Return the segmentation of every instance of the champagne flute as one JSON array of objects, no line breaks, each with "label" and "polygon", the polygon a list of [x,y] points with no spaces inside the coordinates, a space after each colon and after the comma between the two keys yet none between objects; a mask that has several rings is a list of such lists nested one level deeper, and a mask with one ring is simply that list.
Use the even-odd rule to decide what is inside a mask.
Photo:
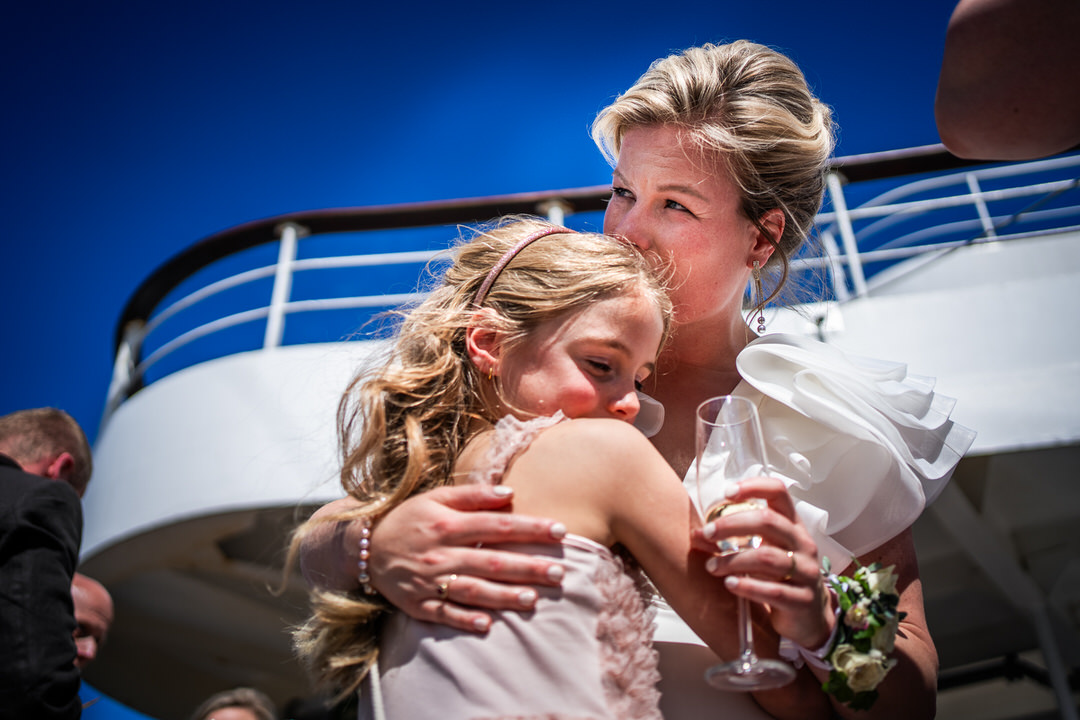
[{"label": "champagne flute", "polygon": [[[709,522],[723,515],[766,506],[765,500],[759,498],[737,502],[730,501],[724,493],[728,487],[742,480],[769,474],[756,406],[745,397],[728,395],[710,398],[698,406],[695,424],[696,432],[696,457],[695,474],[699,510],[704,516],[704,522]],[[789,664],[776,660],[758,658],[753,649],[752,625],[749,600],[737,597],[740,655],[737,660],[713,666],[706,671],[705,678],[711,686],[725,690],[746,691],[781,687],[794,679],[795,671]],[[717,543],[719,555],[728,555],[759,547],[762,541],[759,535],[739,538],[726,538]]]}]

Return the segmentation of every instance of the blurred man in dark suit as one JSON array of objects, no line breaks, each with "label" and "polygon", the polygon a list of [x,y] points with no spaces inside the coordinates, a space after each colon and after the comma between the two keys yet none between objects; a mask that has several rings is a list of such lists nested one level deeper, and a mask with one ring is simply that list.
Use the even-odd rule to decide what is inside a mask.
[{"label": "blurred man in dark suit", "polygon": [[75,664],[76,652],[74,607],[71,594],[82,531],[81,496],[87,486],[92,469],[90,447],[82,430],[70,416],[59,410],[45,408],[18,412],[0,417],[0,649],[0,720],[80,718],[79,671]]}]

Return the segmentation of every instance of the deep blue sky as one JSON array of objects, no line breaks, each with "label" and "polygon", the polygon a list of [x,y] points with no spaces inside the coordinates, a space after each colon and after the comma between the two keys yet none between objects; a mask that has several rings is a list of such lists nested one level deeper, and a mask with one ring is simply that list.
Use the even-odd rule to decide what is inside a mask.
[{"label": "deep blue sky", "polygon": [[[586,134],[595,112],[635,80],[652,59],[699,42],[749,38],[784,50],[800,64],[818,95],[833,107],[840,127],[838,155],[846,155],[936,143],[933,98],[951,0],[794,2],[642,2],[448,3],[323,1],[51,2],[9,6],[0,27],[0,131],[0,224],[6,261],[0,264],[0,335],[4,341],[0,412],[47,405],[68,409],[94,439],[111,371],[113,332],[123,305],[148,273],[187,246],[216,231],[258,218],[304,209],[406,202],[605,184],[609,171]],[[106,717],[101,708],[86,717]]]}]

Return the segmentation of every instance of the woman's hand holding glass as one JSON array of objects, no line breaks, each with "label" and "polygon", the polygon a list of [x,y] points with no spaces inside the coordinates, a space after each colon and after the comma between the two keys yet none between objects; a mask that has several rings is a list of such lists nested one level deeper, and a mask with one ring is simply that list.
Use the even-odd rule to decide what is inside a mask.
[{"label": "woman's hand holding glass", "polygon": [[[729,513],[695,531],[692,536],[694,548],[714,555],[705,565],[711,574],[726,577],[726,586],[737,596],[768,607],[770,623],[776,633],[808,648],[818,648],[830,636],[835,618],[821,575],[817,546],[796,514],[793,500],[782,481],[771,477],[753,477],[738,482],[730,492],[730,499],[739,504],[755,498],[761,506],[742,513]],[[758,548],[731,554],[718,554],[718,545],[726,538],[757,536],[762,538]]]},{"label": "woman's hand holding glass", "polygon": [[[767,475],[768,468],[756,407],[747,398],[729,395],[709,399],[698,406],[695,421],[696,446],[695,483],[699,508],[706,522],[738,516],[761,509],[766,503],[750,495],[737,501],[733,491],[741,480]],[[781,687],[791,682],[795,676],[794,667],[782,661],[758,657],[754,648],[749,600],[738,594],[738,623],[740,655],[737,659],[711,667],[705,672],[706,681],[720,689],[740,691],[760,690]],[[764,537],[752,530],[744,534],[714,535],[711,551],[727,557],[759,549]]]}]

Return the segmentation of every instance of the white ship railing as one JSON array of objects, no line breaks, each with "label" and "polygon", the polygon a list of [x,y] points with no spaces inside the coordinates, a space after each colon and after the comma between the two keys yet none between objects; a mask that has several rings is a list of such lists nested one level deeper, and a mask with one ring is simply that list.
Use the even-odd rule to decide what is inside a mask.
[{"label": "white ship railing", "polygon": [[[106,403],[106,418],[128,397],[144,385],[188,365],[240,351],[270,349],[294,342],[286,339],[286,319],[303,314],[359,310],[346,323],[323,333],[327,340],[343,339],[375,312],[421,299],[414,280],[408,292],[392,292],[392,284],[381,280],[376,292],[360,295],[297,297],[295,282],[301,274],[365,268],[415,267],[412,277],[445,250],[445,242],[456,234],[455,225],[479,223],[508,212],[537,214],[582,229],[598,229],[609,188],[597,187],[483,199],[297,213],[252,223],[219,233],[172,260],[138,289],[121,319],[113,376]],[[829,175],[826,208],[816,217],[817,242],[792,264],[795,272],[825,272],[831,299],[841,302],[873,293],[877,282],[895,276],[897,262],[921,255],[929,259],[955,248],[976,243],[1003,242],[1080,226],[1080,153],[1033,162],[968,168],[941,174],[940,170],[966,164],[935,147],[837,160]],[[442,246],[381,253],[298,256],[317,237],[357,238],[373,232],[386,232],[385,244],[417,244],[417,229],[442,227]],[[224,343],[184,359],[182,351],[224,331],[265,321],[260,340],[249,338],[237,350]],[[213,281],[199,279],[208,268],[238,260],[247,261],[254,248],[268,248],[278,243],[272,262],[233,272]],[[237,290],[247,290],[246,304],[231,312],[226,297]],[[898,178],[926,167],[938,173],[902,184]],[[199,321],[196,308],[212,317]]]},{"label": "white ship railing", "polygon": [[[864,275],[864,264],[877,261],[893,261],[976,243],[1031,237],[1050,232],[1056,233],[1080,228],[1080,224],[1069,226],[1068,220],[1080,221],[1080,208],[1075,197],[1068,198],[1069,205],[1040,211],[1040,206],[1076,189],[1080,183],[1080,156],[1072,155],[1045,160],[970,170],[927,178],[893,188],[852,209],[847,208],[841,173],[830,173],[828,187],[833,209],[817,216],[816,225],[826,247],[835,247],[835,235],[840,234],[844,249],[833,257],[805,261],[811,265],[847,266],[848,279],[857,297],[868,294],[873,288]],[[972,207],[977,217],[950,221],[933,221],[934,212]],[[889,236],[885,233],[915,216],[921,219],[919,230]],[[1067,177],[1050,181],[1013,184],[1033,175],[1043,175],[1064,172]],[[834,272],[833,290],[839,300],[848,299],[847,286]],[[990,206],[1011,207],[1011,201],[1035,199],[1020,208],[993,215]],[[988,181],[1006,181],[1011,185],[998,189],[983,189]],[[871,251],[865,247],[883,236],[889,238]],[[934,239],[960,234],[964,239],[939,242]],[[856,231],[853,223],[868,219],[875,220]],[[1044,222],[1051,226],[1042,230],[1031,229]],[[1020,232],[1006,233],[1001,231],[1016,226]],[[933,197],[917,197],[931,192]]]}]

